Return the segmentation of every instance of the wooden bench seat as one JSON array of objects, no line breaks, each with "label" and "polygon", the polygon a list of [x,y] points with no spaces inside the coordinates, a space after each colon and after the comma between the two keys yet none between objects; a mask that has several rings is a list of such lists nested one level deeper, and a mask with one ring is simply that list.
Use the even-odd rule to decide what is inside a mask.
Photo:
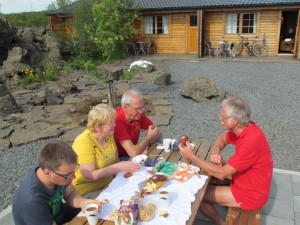
[{"label": "wooden bench seat", "polygon": [[229,207],[228,210],[226,218],[226,224],[229,225],[261,225],[262,215],[262,209],[254,210],[245,210],[238,208],[233,207]]},{"label": "wooden bench seat", "polygon": [[229,186],[230,184],[230,180],[226,178],[227,179],[221,180],[220,180],[217,178],[212,176],[210,181],[209,184],[209,185],[216,186]]}]

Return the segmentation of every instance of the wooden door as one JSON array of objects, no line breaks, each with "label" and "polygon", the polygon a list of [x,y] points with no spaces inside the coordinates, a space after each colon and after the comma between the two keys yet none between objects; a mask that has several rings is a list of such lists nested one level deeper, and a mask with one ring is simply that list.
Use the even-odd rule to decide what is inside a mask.
[{"label": "wooden door", "polygon": [[[293,58],[294,56],[294,58],[297,57],[297,55],[299,51],[299,46],[300,30],[300,9],[298,13],[297,25],[295,35],[294,50]],[[298,60],[300,58],[298,55]]]},{"label": "wooden door", "polygon": [[197,14],[188,14],[187,28],[187,32],[188,38],[187,37],[188,45],[188,53],[196,53],[198,48],[197,43],[198,31],[197,20],[198,22]]}]

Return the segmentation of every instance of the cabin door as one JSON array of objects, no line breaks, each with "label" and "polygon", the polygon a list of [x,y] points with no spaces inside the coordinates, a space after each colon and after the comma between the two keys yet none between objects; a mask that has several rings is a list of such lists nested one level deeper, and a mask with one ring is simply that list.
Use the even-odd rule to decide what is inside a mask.
[{"label": "cabin door", "polygon": [[295,51],[295,46],[297,39],[297,34],[299,23],[297,26],[298,20],[298,16],[299,12],[297,11],[282,11],[281,24],[280,34],[279,53],[291,54],[292,55]]},{"label": "cabin door", "polygon": [[198,30],[197,23],[198,19],[197,18],[197,14],[188,14],[187,28],[187,32],[188,38],[187,37],[188,45],[188,53],[196,53],[198,48],[197,44]]},{"label": "cabin door", "polygon": [[299,51],[299,45],[300,39],[299,41],[300,35],[300,9],[298,12],[298,20],[296,29],[296,33],[294,47],[294,58],[298,56],[297,55]]}]

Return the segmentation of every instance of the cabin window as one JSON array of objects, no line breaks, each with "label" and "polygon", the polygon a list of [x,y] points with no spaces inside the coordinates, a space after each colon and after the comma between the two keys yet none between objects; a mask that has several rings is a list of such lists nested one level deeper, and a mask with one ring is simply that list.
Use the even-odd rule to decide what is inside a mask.
[{"label": "cabin window", "polygon": [[245,13],[247,14],[243,14],[242,21],[242,33],[251,34],[256,33],[256,13]]},{"label": "cabin window", "polygon": [[226,14],[226,34],[255,34],[256,32],[256,13],[230,13]]},{"label": "cabin window", "polygon": [[163,35],[165,34],[169,34],[169,28],[168,30],[169,24],[169,17],[165,15],[157,15],[153,16],[144,16],[144,34],[150,35],[155,34],[159,34]]},{"label": "cabin window", "polygon": [[190,26],[192,27],[193,26],[197,26],[197,15],[191,15],[190,18]]},{"label": "cabin window", "polygon": [[239,29],[239,13],[231,13],[226,15],[226,34],[237,34]]}]

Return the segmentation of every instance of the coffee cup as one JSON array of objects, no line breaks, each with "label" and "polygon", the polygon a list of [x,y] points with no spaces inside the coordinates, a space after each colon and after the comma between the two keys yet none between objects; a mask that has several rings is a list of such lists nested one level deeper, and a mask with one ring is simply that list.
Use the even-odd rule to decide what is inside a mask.
[{"label": "coffee cup", "polygon": [[171,144],[172,140],[169,138],[164,138],[163,141],[163,145],[165,152],[170,152]]},{"label": "coffee cup", "polygon": [[160,189],[159,194],[159,202],[160,206],[164,207],[162,208],[166,208],[168,207],[170,202],[169,195],[169,190],[165,188],[161,188],[163,189]]},{"label": "coffee cup", "polygon": [[98,205],[94,203],[89,203],[91,204],[88,204],[84,207],[86,216],[88,221],[89,225],[96,225],[98,222]]}]

